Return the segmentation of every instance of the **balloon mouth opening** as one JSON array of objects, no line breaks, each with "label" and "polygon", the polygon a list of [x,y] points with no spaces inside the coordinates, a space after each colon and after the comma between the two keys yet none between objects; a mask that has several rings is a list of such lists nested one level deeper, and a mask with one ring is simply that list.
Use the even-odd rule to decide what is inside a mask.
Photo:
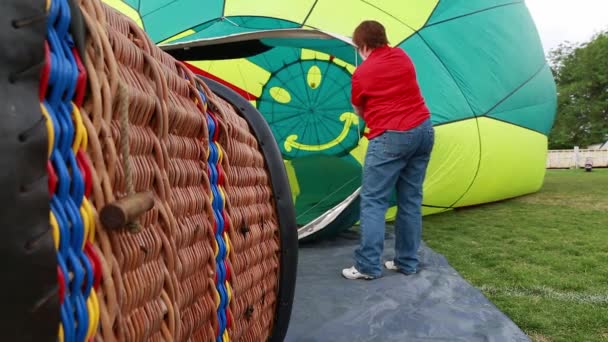
[{"label": "balloon mouth opening", "polygon": [[184,42],[173,42],[159,45],[160,48],[178,60],[222,60],[252,57],[279,47],[285,46],[299,48],[314,49],[315,45],[310,42],[323,42],[323,46],[346,48],[354,55],[356,50],[350,38],[336,34],[313,29],[292,28],[285,29],[261,30],[211,38],[196,39]]}]

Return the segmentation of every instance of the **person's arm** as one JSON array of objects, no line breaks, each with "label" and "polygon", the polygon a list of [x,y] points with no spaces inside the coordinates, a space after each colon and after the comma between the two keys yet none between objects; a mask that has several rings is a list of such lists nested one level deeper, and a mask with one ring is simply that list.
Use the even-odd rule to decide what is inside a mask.
[{"label": "person's arm", "polygon": [[351,102],[353,106],[354,111],[359,117],[363,118],[363,110],[364,94],[360,80],[357,73],[355,73],[352,78],[351,93]]}]

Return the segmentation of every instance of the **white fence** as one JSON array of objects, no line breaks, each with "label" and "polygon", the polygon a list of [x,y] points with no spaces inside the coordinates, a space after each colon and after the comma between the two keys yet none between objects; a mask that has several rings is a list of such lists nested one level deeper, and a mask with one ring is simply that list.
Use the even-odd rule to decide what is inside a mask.
[{"label": "white fence", "polygon": [[569,168],[584,167],[588,157],[591,158],[593,167],[608,167],[608,150],[598,150],[580,149],[576,148],[572,150],[549,150],[548,153],[546,167],[550,169],[553,168]]}]

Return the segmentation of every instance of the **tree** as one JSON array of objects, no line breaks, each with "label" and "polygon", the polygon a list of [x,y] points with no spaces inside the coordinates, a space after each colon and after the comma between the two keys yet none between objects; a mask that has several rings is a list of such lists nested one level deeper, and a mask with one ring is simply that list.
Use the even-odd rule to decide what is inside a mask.
[{"label": "tree", "polygon": [[557,85],[558,95],[558,104],[557,115],[554,127],[549,137],[549,145],[550,149],[571,148],[575,146],[583,147],[608,140],[608,31],[596,34],[590,42],[583,44],[564,43],[550,53],[549,58]]}]

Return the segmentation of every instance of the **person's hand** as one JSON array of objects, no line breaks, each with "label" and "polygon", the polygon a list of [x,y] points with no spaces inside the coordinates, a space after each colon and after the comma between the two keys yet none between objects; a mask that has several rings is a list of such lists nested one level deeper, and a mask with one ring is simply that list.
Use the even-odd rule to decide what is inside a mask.
[{"label": "person's hand", "polygon": [[353,107],[355,114],[356,114],[360,117],[363,118],[363,109],[361,107],[353,105]]}]

